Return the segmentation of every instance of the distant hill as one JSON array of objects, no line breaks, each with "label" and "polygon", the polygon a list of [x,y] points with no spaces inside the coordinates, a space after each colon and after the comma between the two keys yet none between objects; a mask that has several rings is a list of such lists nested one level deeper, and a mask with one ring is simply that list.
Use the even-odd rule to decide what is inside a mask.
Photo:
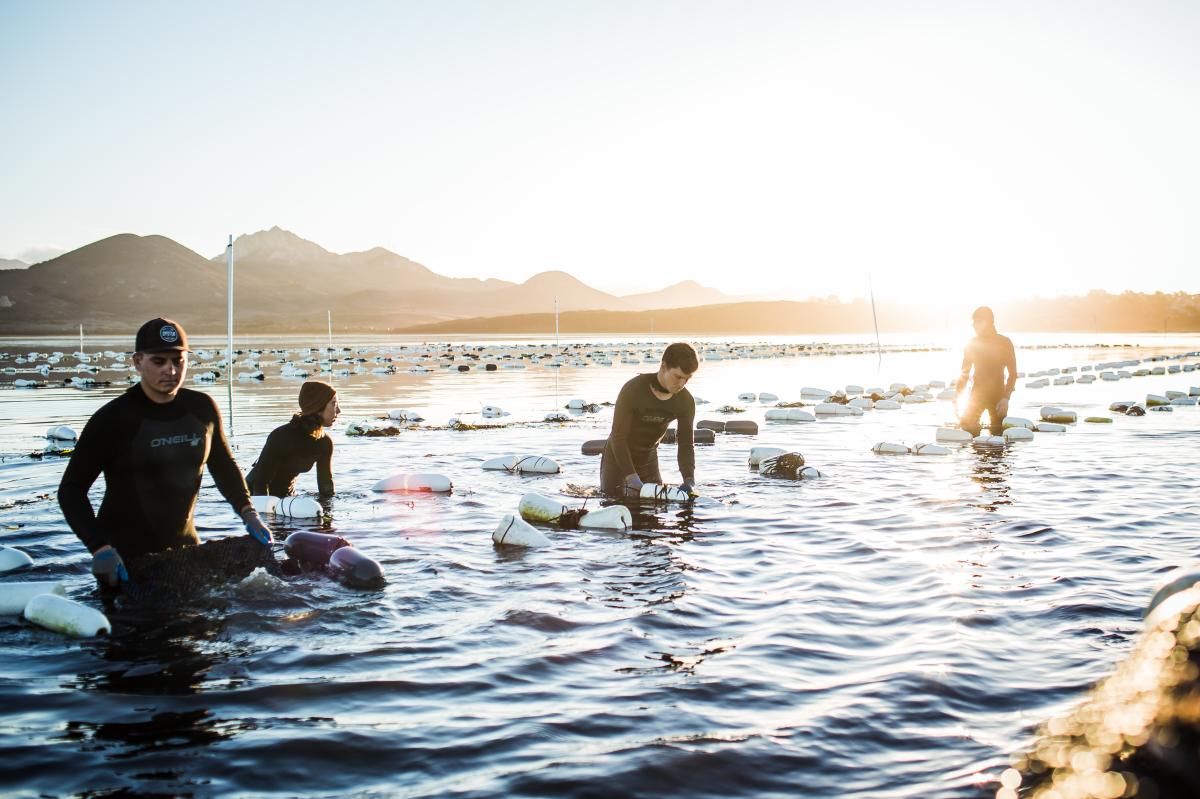
[{"label": "distant hill", "polygon": [[733,302],[745,299],[731,297],[716,289],[703,286],[693,280],[686,280],[654,292],[628,295],[621,297],[627,307],[632,310],[643,310],[691,307]]},{"label": "distant hill", "polygon": [[12,259],[0,259],[0,270],[22,269],[26,268],[30,265],[20,260]]}]

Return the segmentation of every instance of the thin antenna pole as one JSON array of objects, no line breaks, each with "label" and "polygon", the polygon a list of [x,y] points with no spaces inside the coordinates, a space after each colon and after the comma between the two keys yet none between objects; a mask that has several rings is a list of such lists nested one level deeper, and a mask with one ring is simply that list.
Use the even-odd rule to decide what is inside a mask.
[{"label": "thin antenna pole", "polygon": [[873,294],[873,285],[871,279],[870,272],[867,273],[872,313],[877,345],[877,369],[881,367],[882,355],[878,323],[875,302]]},{"label": "thin antenna pole", "polygon": [[226,251],[227,259],[227,289],[228,299],[227,322],[227,389],[228,411],[228,431],[232,436],[234,421],[233,392],[233,358],[234,300],[234,266],[233,237],[230,233]]},{"label": "thin antenna pole", "polygon": [[[559,342],[559,312],[557,295],[554,295],[555,327],[556,353],[556,358],[561,356],[561,348]],[[561,370],[561,364],[557,364],[555,370],[555,406],[556,412],[559,406],[559,374]]]},{"label": "thin antenna pole", "polygon": [[84,349],[84,336],[82,323],[80,323],[79,328],[79,349],[81,356],[85,354]]},{"label": "thin antenna pole", "polygon": [[327,351],[327,359],[329,363],[330,375],[330,380],[332,384],[334,375],[333,360],[332,333],[331,310],[327,309],[328,340]]},{"label": "thin antenna pole", "polygon": [[555,330],[556,348],[560,346],[559,343],[559,312],[557,294],[554,297],[555,321]]}]

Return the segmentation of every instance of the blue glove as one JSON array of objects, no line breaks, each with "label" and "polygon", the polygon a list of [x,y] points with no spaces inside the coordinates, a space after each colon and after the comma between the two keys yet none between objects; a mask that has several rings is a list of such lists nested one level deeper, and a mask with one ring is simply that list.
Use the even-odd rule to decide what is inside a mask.
[{"label": "blue glove", "polygon": [[252,508],[248,508],[243,512],[242,516],[247,533],[264,546],[270,546],[273,541],[272,531],[262,522],[256,510]]},{"label": "blue glove", "polygon": [[102,585],[115,588],[121,582],[127,582],[129,577],[126,567],[117,551],[110,546],[106,545],[93,554],[91,572]]},{"label": "blue glove", "polygon": [[698,494],[694,485],[694,481],[690,480],[686,480],[680,485],[680,489],[690,495],[695,496]]},{"label": "blue glove", "polygon": [[639,493],[644,484],[640,477],[635,472],[625,478],[624,485],[625,483],[626,488],[634,493]]}]

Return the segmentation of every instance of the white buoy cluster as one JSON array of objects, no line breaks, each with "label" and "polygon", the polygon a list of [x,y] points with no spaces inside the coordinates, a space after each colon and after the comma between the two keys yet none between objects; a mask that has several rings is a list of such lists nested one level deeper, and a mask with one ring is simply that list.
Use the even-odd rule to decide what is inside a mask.
[{"label": "white buoy cluster", "polygon": [[[27,621],[56,632],[77,637],[90,637],[111,632],[111,624],[103,613],[83,604],[67,598],[65,585],[57,581],[28,581],[24,582],[0,582],[0,615],[24,617]],[[26,552],[7,546],[0,546],[0,574],[31,566],[34,561]]]},{"label": "white buoy cluster", "polygon": [[627,507],[617,504],[590,510],[583,508],[572,509],[557,500],[535,493],[527,493],[520,499],[517,514],[506,514],[492,533],[493,542],[499,545],[527,547],[543,547],[552,543],[551,538],[532,524],[555,526],[560,529],[578,528],[600,530],[627,531],[632,528],[632,515]]}]

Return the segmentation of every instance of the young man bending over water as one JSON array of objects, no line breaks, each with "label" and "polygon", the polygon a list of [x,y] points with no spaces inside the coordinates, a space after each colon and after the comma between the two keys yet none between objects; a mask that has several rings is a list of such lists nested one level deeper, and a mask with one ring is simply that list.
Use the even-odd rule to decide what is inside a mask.
[{"label": "young man bending over water", "polygon": [[1014,345],[1008,337],[997,334],[993,311],[984,305],[973,312],[972,320],[976,335],[965,347],[961,373],[956,388],[961,394],[974,370],[974,383],[968,402],[960,417],[960,426],[975,436],[981,433],[980,416],[984,410],[988,410],[990,431],[994,436],[1003,434],[1003,420],[1008,412],[1009,400],[1016,386],[1017,370]]},{"label": "young man bending over water", "polygon": [[644,483],[662,483],[657,449],[671,421],[677,420],[677,460],[685,491],[692,491],[695,481],[695,459],[693,429],[695,414],[695,400],[685,386],[698,368],[698,356],[690,343],[678,342],[666,347],[657,373],[637,375],[623,386],[616,401],[612,428],[601,457],[601,488],[606,493],[618,496],[637,495]]},{"label": "young man bending over water", "polygon": [[[223,434],[220,414],[213,399],[205,393],[181,388],[187,369],[187,336],[180,324],[159,317],[144,324],[137,333],[133,363],[142,380],[98,410],[85,425],[59,486],[58,501],[68,524],[93,555],[92,572],[100,583],[114,588],[129,576],[122,559],[200,543],[192,517],[206,463],[220,492],[241,517],[248,533],[264,545],[272,543],[272,535],[253,509],[245,482]],[[98,513],[94,512],[87,493],[101,472],[105,475],[105,493]]]}]

